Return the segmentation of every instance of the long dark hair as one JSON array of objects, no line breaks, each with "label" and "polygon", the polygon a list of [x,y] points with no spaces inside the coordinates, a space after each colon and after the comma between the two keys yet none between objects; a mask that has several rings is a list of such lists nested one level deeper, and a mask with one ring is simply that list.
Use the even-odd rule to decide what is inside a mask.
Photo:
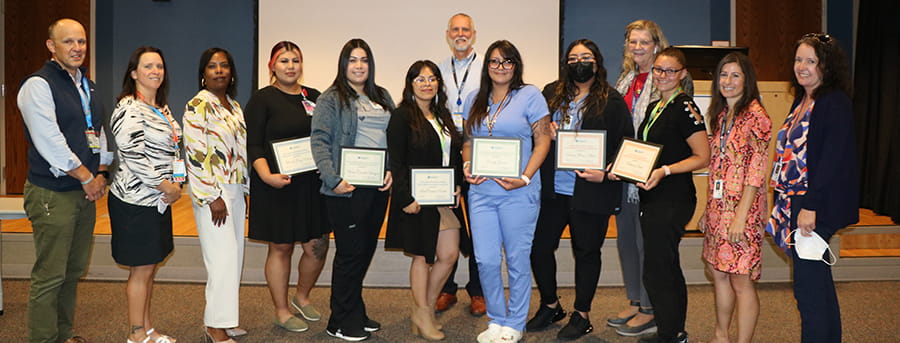
[{"label": "long dark hair", "polygon": [[[818,33],[805,34],[794,46],[795,53],[801,44],[806,44],[810,46],[814,49],[816,56],[819,60],[818,69],[822,76],[822,83],[809,96],[814,99],[833,90],[839,90],[845,92],[848,96],[851,95],[852,88],[850,80],[848,62],[845,53],[836,40],[830,35]],[[804,87],[800,85],[796,77],[795,73],[792,72],[792,87],[795,98],[799,98],[807,94]]]},{"label": "long dark hair", "polygon": [[568,104],[574,101],[578,89],[574,81],[569,79],[567,71],[568,55],[576,46],[581,45],[588,49],[594,55],[596,70],[593,77],[593,81],[583,104],[584,108],[582,120],[588,116],[596,116],[600,117],[607,103],[610,86],[606,80],[607,72],[603,65],[604,59],[597,46],[594,42],[588,39],[578,39],[569,44],[565,54],[561,59],[561,76],[555,91],[555,94],[549,102],[550,111],[558,111],[563,115],[568,114],[569,108]]},{"label": "long dark hair", "polygon": [[357,48],[364,50],[367,56],[368,70],[368,77],[365,82],[364,87],[364,91],[371,101],[380,105],[386,110],[392,110],[393,106],[388,102],[387,97],[379,86],[375,84],[375,59],[369,46],[363,39],[355,38],[347,42],[343,47],[339,55],[338,72],[331,86],[335,88],[339,96],[341,105],[345,107],[349,107],[350,100],[355,99],[359,96],[356,92],[350,85],[347,79],[347,71],[350,55],[353,50]]},{"label": "long dark hair", "polygon": [[[136,82],[131,76],[131,72],[137,70],[141,55],[148,53],[158,53],[161,59],[165,70],[166,64],[164,56],[162,52],[159,48],[148,46],[143,46],[136,49],[130,56],[124,76],[121,94],[117,97],[117,101],[127,96],[135,96],[137,92]],[[167,105],[167,99],[169,80],[168,75],[164,74],[163,79],[159,88],[156,93],[155,102],[156,106],[161,107]]]},{"label": "long dark hair", "polygon": [[206,89],[206,86],[204,82],[206,68],[213,55],[221,51],[226,57],[229,66],[231,77],[229,84],[226,90],[226,94],[232,98],[236,97],[237,91],[237,84],[238,80],[236,67],[232,55],[226,50],[222,48],[214,47],[206,50],[201,54],[198,72],[198,90]]},{"label": "long dark hair", "polygon": [[733,111],[736,120],[740,114],[746,110],[753,100],[758,99],[760,95],[757,84],[757,77],[752,63],[748,57],[742,53],[738,52],[732,52],[725,56],[718,64],[712,80],[712,95],[710,104],[706,114],[707,123],[714,134],[721,123],[717,119],[718,114],[727,108],[727,101],[720,91],[720,75],[724,66],[729,63],[735,63],[741,68],[743,75],[743,92],[740,99],[735,103]]},{"label": "long dark hair", "polygon": [[415,99],[414,86],[414,80],[424,68],[430,69],[437,79],[438,83],[435,96],[430,103],[430,110],[438,121],[443,131],[448,134],[451,138],[458,138],[459,134],[446,105],[447,97],[445,93],[445,86],[443,78],[437,65],[433,62],[429,60],[420,60],[413,63],[409,68],[405,78],[405,86],[403,92],[403,98],[397,109],[405,109],[413,114],[409,119],[409,124],[412,134],[412,143],[422,143],[426,135],[431,129],[431,124],[426,121],[424,115]]},{"label": "long dark hair", "polygon": [[506,40],[498,40],[491,44],[487,49],[483,64],[481,75],[480,88],[471,107],[468,120],[466,121],[465,130],[467,134],[471,134],[476,127],[480,127],[484,119],[488,114],[488,109],[489,100],[493,87],[493,82],[490,77],[489,72],[490,57],[494,50],[499,50],[504,59],[510,60],[514,62],[513,76],[509,88],[509,93],[526,85],[522,78],[524,66],[519,52],[515,46],[510,42]]}]

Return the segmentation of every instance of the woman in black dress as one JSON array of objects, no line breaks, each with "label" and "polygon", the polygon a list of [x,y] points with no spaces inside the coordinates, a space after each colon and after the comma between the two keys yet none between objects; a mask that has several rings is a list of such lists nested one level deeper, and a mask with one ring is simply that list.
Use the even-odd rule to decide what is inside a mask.
[{"label": "woman in black dress", "polygon": [[394,182],[387,232],[386,247],[400,249],[413,257],[410,269],[410,285],[416,308],[411,316],[413,332],[429,340],[443,339],[444,335],[434,323],[434,304],[458,257],[459,238],[462,218],[458,218],[449,206],[421,206],[411,193],[410,167],[432,168],[451,167],[455,169],[455,182],[458,196],[461,178],[460,161],[461,137],[446,106],[446,99],[443,80],[437,66],[431,61],[416,61],[409,69],[406,75],[402,101],[392,115],[387,130],[389,160]]},{"label": "woman in black dress", "polygon": [[[271,85],[256,92],[249,101],[246,108],[248,159],[252,163],[249,238],[269,242],[265,270],[266,279],[275,308],[274,324],[289,331],[300,332],[308,330],[308,324],[293,314],[290,307],[296,309],[305,320],[312,321],[321,320],[321,315],[310,302],[309,295],[323,268],[328,247],[328,236],[330,228],[325,217],[324,202],[318,191],[321,184],[315,171],[311,171],[292,176],[278,173],[270,142],[283,139],[309,137],[314,104],[320,93],[314,89],[303,86],[299,82],[302,75],[302,52],[294,42],[282,41],[273,47],[268,65],[271,72]],[[295,243],[300,241],[303,251],[298,267],[299,276],[295,295],[288,300],[288,286],[290,274],[290,263]]]}]

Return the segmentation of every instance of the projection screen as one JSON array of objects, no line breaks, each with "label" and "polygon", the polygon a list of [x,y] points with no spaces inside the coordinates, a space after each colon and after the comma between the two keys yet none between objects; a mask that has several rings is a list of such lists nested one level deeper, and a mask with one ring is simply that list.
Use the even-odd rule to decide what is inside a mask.
[{"label": "projection screen", "polygon": [[415,60],[430,59],[437,63],[450,56],[451,51],[445,39],[448,19],[455,13],[465,12],[474,18],[477,35],[474,47],[476,52],[481,55],[494,40],[505,39],[516,45],[523,57],[525,82],[541,87],[557,78],[559,39],[559,2],[542,0],[480,0],[430,1],[390,0],[369,1],[353,0],[313,1],[259,0],[258,76],[260,89],[269,84],[270,79],[267,64],[272,46],[280,40],[292,40],[301,47],[304,58],[303,84],[323,91],[334,81],[340,49],[351,38],[362,38],[371,46],[376,64],[376,83],[388,89],[395,101],[399,103],[406,71]]}]

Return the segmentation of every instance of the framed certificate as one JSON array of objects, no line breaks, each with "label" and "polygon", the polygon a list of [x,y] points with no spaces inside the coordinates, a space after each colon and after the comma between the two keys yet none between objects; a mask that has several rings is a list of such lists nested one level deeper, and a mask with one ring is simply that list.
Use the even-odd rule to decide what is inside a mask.
[{"label": "framed certificate", "polygon": [[499,177],[521,178],[521,141],[519,138],[503,137],[482,137],[473,137],[471,146],[472,146],[471,174],[476,176],[501,178]]},{"label": "framed certificate", "polygon": [[294,138],[272,141],[271,144],[277,168],[279,173],[289,175],[294,175],[317,169],[310,148],[310,137],[303,138]]},{"label": "framed certificate", "polygon": [[455,190],[454,173],[454,168],[412,168],[410,173],[411,189],[411,195],[417,201],[419,205],[455,205],[456,201],[454,194]]},{"label": "framed certificate", "polygon": [[355,147],[342,147],[339,171],[341,177],[350,184],[359,187],[382,187],[384,183],[386,159],[386,149]]},{"label": "framed certificate", "polygon": [[566,130],[557,131],[556,146],[556,170],[577,170],[592,169],[606,171],[606,130],[582,130],[578,131]]},{"label": "framed certificate", "polygon": [[627,181],[645,183],[653,170],[663,146],[656,144],[625,137],[623,140],[611,170],[612,173]]}]

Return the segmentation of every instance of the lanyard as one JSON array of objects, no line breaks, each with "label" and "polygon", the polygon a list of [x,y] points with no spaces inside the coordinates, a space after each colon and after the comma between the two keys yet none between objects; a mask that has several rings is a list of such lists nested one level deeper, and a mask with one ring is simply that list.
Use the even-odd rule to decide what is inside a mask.
[{"label": "lanyard", "polygon": [[682,88],[680,87],[664,102],[658,102],[654,108],[651,113],[651,117],[643,131],[643,140],[646,141],[651,128],[659,117],[661,113],[668,105],[674,98],[682,92]]},{"label": "lanyard", "polygon": [[92,130],[93,128],[92,116],[92,112],[90,106],[90,87],[86,77],[83,76],[81,80],[81,91],[79,91],[79,94],[87,125],[88,128]]},{"label": "lanyard", "polygon": [[461,84],[458,80],[455,65],[455,60],[451,60],[451,67],[453,72],[454,82],[458,87],[457,92],[458,94],[456,103],[458,107],[462,105],[461,95],[466,82],[467,78],[469,74],[470,68],[474,61],[477,56],[477,53],[473,53],[472,59],[469,62],[466,67],[464,75]]},{"label": "lanyard", "polygon": [[436,132],[438,136],[441,147],[442,157],[442,165],[445,166],[449,165],[449,155],[447,152],[447,147],[449,136],[444,132],[443,127],[438,121],[436,117],[432,119],[428,120]]},{"label": "lanyard", "polygon": [[730,126],[726,126],[727,113],[726,111],[726,115],[722,118],[721,130],[722,130],[719,136],[720,144],[719,149],[721,154],[724,155],[726,150],[726,145],[730,136],[731,132],[734,127],[736,120],[737,114],[733,115]]},{"label": "lanyard", "polygon": [[[505,109],[511,100],[512,91],[509,91],[503,99],[498,106],[497,110],[493,116],[488,113],[489,118],[488,125],[489,132],[489,136],[492,136],[492,132],[495,125],[500,115],[502,110]],[[490,112],[490,105],[488,108],[488,112]]]},{"label": "lanyard", "polygon": [[177,151],[179,147],[179,139],[173,124],[174,118],[171,118],[167,110],[165,114],[155,107],[146,102],[146,100],[140,92],[136,92],[137,98],[143,102],[151,108],[151,110],[164,120],[168,126],[172,129],[172,139]]}]

